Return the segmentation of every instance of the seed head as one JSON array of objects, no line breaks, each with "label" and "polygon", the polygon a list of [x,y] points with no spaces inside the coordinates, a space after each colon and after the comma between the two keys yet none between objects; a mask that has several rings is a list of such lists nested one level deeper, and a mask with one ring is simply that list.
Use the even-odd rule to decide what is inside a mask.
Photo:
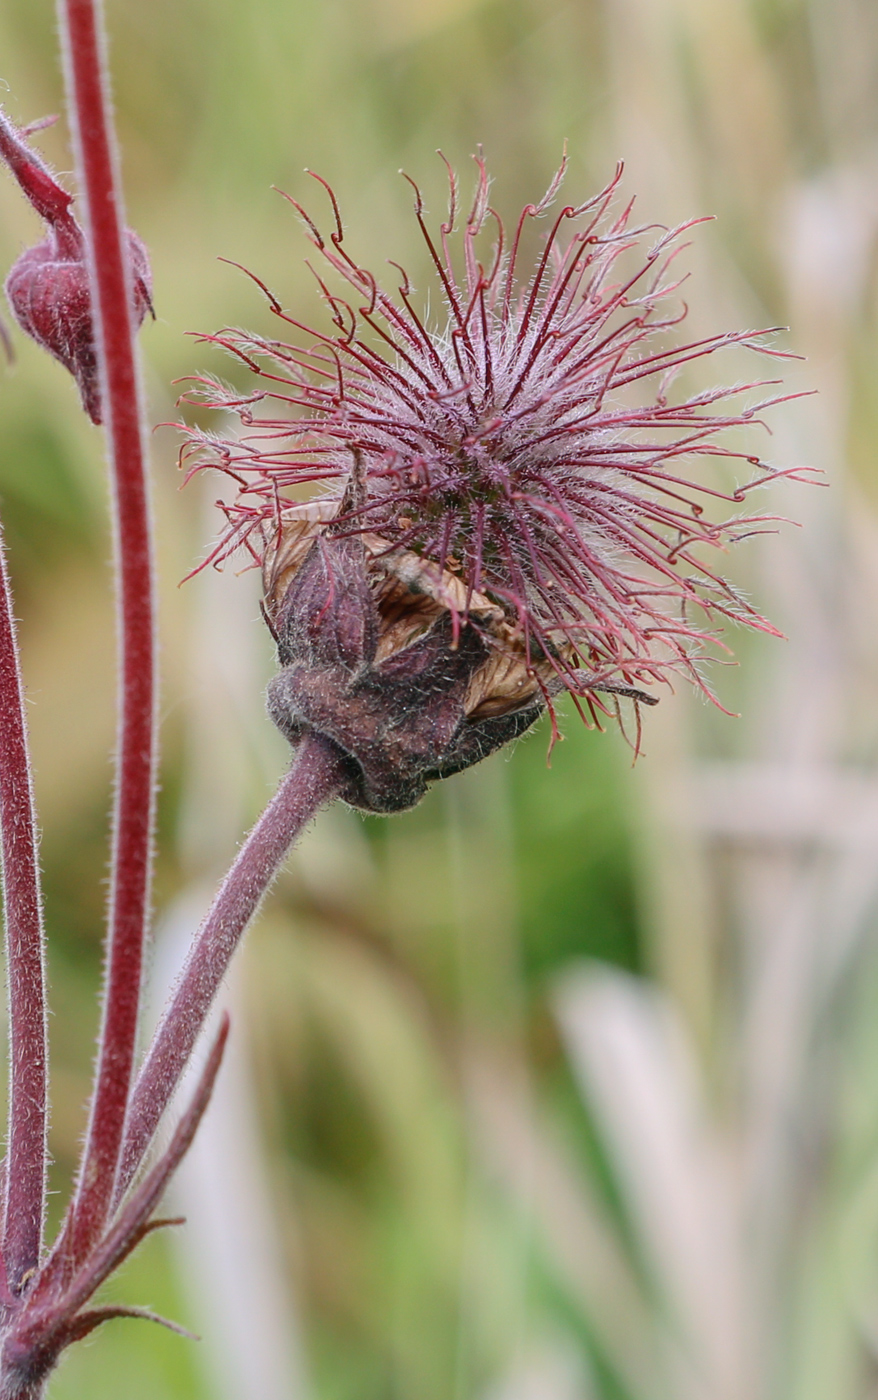
[{"label": "seed head", "polygon": [[[315,272],[332,327],[316,331],[292,316],[258,279],[275,315],[295,333],[292,344],[232,329],[209,337],[251,367],[261,382],[246,395],[206,378],[187,397],[238,413],[244,431],[233,441],[190,428],[183,457],[227,473],[239,487],[213,562],[243,544],[265,571],[267,613],[274,626],[284,613],[284,598],[316,537],[354,540],[379,608],[430,600],[419,627],[441,621],[454,648],[469,631],[504,674],[509,691],[502,701],[489,690],[478,701],[504,711],[545,706],[562,689],[585,701],[592,715],[617,709],[619,694],[654,703],[644,688],[681,669],[705,687],[697,664],[719,621],[730,617],[766,632],[774,630],[702,557],[756,528],[766,517],[710,518],[706,502],[732,512],[749,490],[779,474],[758,458],[722,440],[723,432],[751,422],[765,405],[746,401],[767,380],[674,398],[671,381],[684,366],[735,344],[775,354],[752,332],[737,332],[679,345],[671,333],[683,318],[675,266],[683,232],[632,227],[632,204],[616,207],[621,170],[596,198],[553,214],[531,274],[520,272],[531,225],[550,211],[564,176],[564,162],[541,202],[525,207],[509,239],[489,200],[489,182],[480,156],[474,201],[457,240],[458,189],[451,170],[449,215],[433,236],[415,185],[415,214],[438,284],[439,315],[421,312],[405,271],[393,296],[348,253],[338,205],[327,184],[334,225],[327,237],[293,199],[326,271]],[[750,480],[727,491],[689,475],[700,458],[741,459]],[[301,487],[321,483],[325,494],[302,506]]]}]

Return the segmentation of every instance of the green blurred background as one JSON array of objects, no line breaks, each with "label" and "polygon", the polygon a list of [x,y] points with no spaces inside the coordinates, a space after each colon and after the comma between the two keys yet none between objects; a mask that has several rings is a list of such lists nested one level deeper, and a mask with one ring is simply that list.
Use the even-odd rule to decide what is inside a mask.
[{"label": "green blurred background", "polygon": [[[174,382],[201,369],[238,373],[189,334],[236,323],[273,333],[265,302],[223,256],[253,269],[305,320],[318,313],[296,216],[272,184],[322,209],[308,166],[333,182],[358,260],[378,270],[390,256],[428,280],[401,166],[421,182],[433,215],[444,209],[442,150],[462,173],[481,143],[507,220],[543,191],[568,141],[572,199],[599,189],[622,156],[641,219],[669,224],[713,212],[688,255],[691,336],[744,326],[791,325],[782,343],[809,359],[784,371],[788,386],[820,393],[772,412],[770,454],[780,466],[815,463],[831,489],[787,487],[767,504],[804,525],[740,548],[727,570],[786,631],[786,643],[733,639],[742,666],[712,673],[732,720],[679,691],[646,716],[645,754],[636,764],[620,735],[586,732],[571,712],[548,767],[546,731],[432,792],[417,811],[382,823],[332,809],[310,831],[249,939],[229,988],[236,1038],[221,1092],[172,1202],[191,1222],[176,1238],[153,1239],[113,1286],[114,1295],[167,1313],[203,1335],[200,1344],[129,1321],[111,1325],[66,1360],[51,1395],[306,1400],[861,1400],[878,1396],[878,785],[876,781],[878,401],[878,13],[872,0],[257,0],[110,0],[107,21],[129,218],[151,249],[157,319],[141,336],[152,422],[176,419]],[[0,375],[0,500],[21,624],[46,878],[52,1000],[54,1211],[62,1209],[83,1126],[97,1016],[113,720],[113,631],[101,435],[82,419],[71,380],[15,332],[16,363]],[[163,756],[152,1002],[156,1008],[206,898],[285,765],[260,699],[273,664],[252,575],[206,573],[178,587],[218,529],[215,481],[178,490],[177,433],[162,426],[152,440],[160,576]],[[5,0],[0,10],[0,78],[10,116],[23,123],[63,108],[54,14],[48,0]],[[0,267],[40,235],[37,222],[7,179],[0,183]],[[59,171],[72,167],[64,121],[37,139]],[[735,360],[694,370],[697,387],[754,373]]]}]

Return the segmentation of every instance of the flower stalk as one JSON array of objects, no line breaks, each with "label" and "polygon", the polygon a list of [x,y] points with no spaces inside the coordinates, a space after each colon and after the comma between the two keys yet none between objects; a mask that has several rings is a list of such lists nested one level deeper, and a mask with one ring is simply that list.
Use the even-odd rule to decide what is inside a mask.
[{"label": "flower stalk", "polygon": [[319,736],[311,736],[298,747],[292,765],[231,866],[193,943],[171,1000],[156,1031],[134,1086],[116,1194],[117,1200],[124,1195],[141,1164],[195,1046],[217,992],[242,935],[298,835],[321,807],[337,796],[345,779],[344,757],[338,748]]},{"label": "flower stalk", "polygon": [[80,1179],[68,1223],[70,1258],[79,1263],[103,1231],[114,1188],[132,1076],[140,1005],[143,953],[147,926],[155,781],[155,671],[154,590],[142,407],[135,345],[134,276],[127,254],[124,220],[110,120],[97,6],[93,0],[61,0],[60,15],[73,133],[88,228],[87,249],[95,335],[113,495],[114,550],[119,615],[120,683],[117,768],[104,1003],[94,1092]]},{"label": "flower stalk", "polygon": [[9,1010],[10,1072],[8,1141],[0,1250],[5,1277],[0,1276],[0,1291],[14,1298],[38,1265],[42,1241],[46,1186],[47,1082],[47,1046],[44,947],[36,830],[23,695],[5,550],[0,536],[0,839],[2,843],[3,901]]}]

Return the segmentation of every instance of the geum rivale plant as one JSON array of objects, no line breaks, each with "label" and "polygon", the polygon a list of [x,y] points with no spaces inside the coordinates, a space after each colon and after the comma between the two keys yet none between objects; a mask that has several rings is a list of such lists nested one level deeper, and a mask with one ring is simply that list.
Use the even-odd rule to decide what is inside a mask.
[{"label": "geum rivale plant", "polygon": [[[56,1241],[45,1248],[47,1073],[41,901],[21,677],[6,567],[0,591],[0,817],[10,1025],[10,1113],[0,1232],[0,1400],[37,1398],[63,1349],[113,1316],[153,1316],[136,1308],[90,1306],[99,1285],[161,1220],[153,1216],[166,1183],[189,1145],[210,1095],[228,1028],[223,1024],[192,1100],[158,1159],[145,1167],[159,1123],[177,1087],[238,940],[296,836],[321,805],[337,797],[365,811],[394,812],[416,803],[429,782],[469,766],[530,727],[565,692],[593,719],[656,702],[648,688],[682,671],[704,687],[699,658],[725,618],[772,630],[702,556],[761,526],[762,516],[713,520],[706,502],[732,513],[747,491],[779,474],[747,453],[748,482],[729,493],[689,475],[700,457],[740,457],[719,435],[754,421],[753,384],[673,398],[671,380],[679,368],[734,344],[767,349],[747,332],[676,345],[670,335],[681,317],[673,268],[680,234],[631,228],[631,205],[618,209],[618,176],[596,199],[552,213],[564,167],[541,202],[524,209],[508,245],[479,159],[475,199],[456,242],[457,190],[452,178],[450,214],[433,238],[417,190],[415,208],[444,308],[436,325],[421,312],[405,273],[393,296],[348,255],[333,193],[329,237],[299,209],[327,271],[317,277],[330,316],[325,330],[307,328],[267,294],[292,343],[230,330],[210,337],[252,368],[257,381],[245,395],[203,378],[189,394],[240,417],[243,430],[233,439],[189,429],[183,455],[192,470],[219,468],[239,486],[209,562],[243,549],[264,572],[264,616],[276,640],[280,670],[269,688],[269,713],[294,747],[292,765],[220,887],[142,1064],[134,1065],[147,924],[155,775],[153,579],[142,409],[133,339],[153,297],[145,249],[124,224],[93,0],[61,3],[69,100],[84,220],[23,132],[0,115],[0,154],[48,228],[44,241],[21,255],[6,284],[17,322],[76,376],[86,413],[105,428],[111,474],[120,642],[119,738],[102,1020],[88,1126],[76,1186]],[[523,272],[523,242],[540,216],[550,217],[532,272]],[[302,504],[300,487],[318,483],[323,491]]]}]

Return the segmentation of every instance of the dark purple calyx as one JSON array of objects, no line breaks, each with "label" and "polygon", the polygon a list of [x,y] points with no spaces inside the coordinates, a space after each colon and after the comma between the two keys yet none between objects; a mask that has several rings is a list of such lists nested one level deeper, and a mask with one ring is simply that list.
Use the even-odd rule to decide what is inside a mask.
[{"label": "dark purple calyx", "polygon": [[346,755],[347,781],[341,795],[349,804],[369,812],[388,814],[414,806],[432,782],[467,768],[527,730],[545,709],[541,697],[487,718],[472,715],[469,704],[478,675],[492,660],[489,645],[471,624],[459,627],[456,638],[452,617],[446,612],[414,641],[378,661],[381,619],[370,585],[363,541],[322,535],[314,540],[280,607],[274,625],[282,669],[267,688],[270,717],[294,746],[310,731],[332,741]]}]

